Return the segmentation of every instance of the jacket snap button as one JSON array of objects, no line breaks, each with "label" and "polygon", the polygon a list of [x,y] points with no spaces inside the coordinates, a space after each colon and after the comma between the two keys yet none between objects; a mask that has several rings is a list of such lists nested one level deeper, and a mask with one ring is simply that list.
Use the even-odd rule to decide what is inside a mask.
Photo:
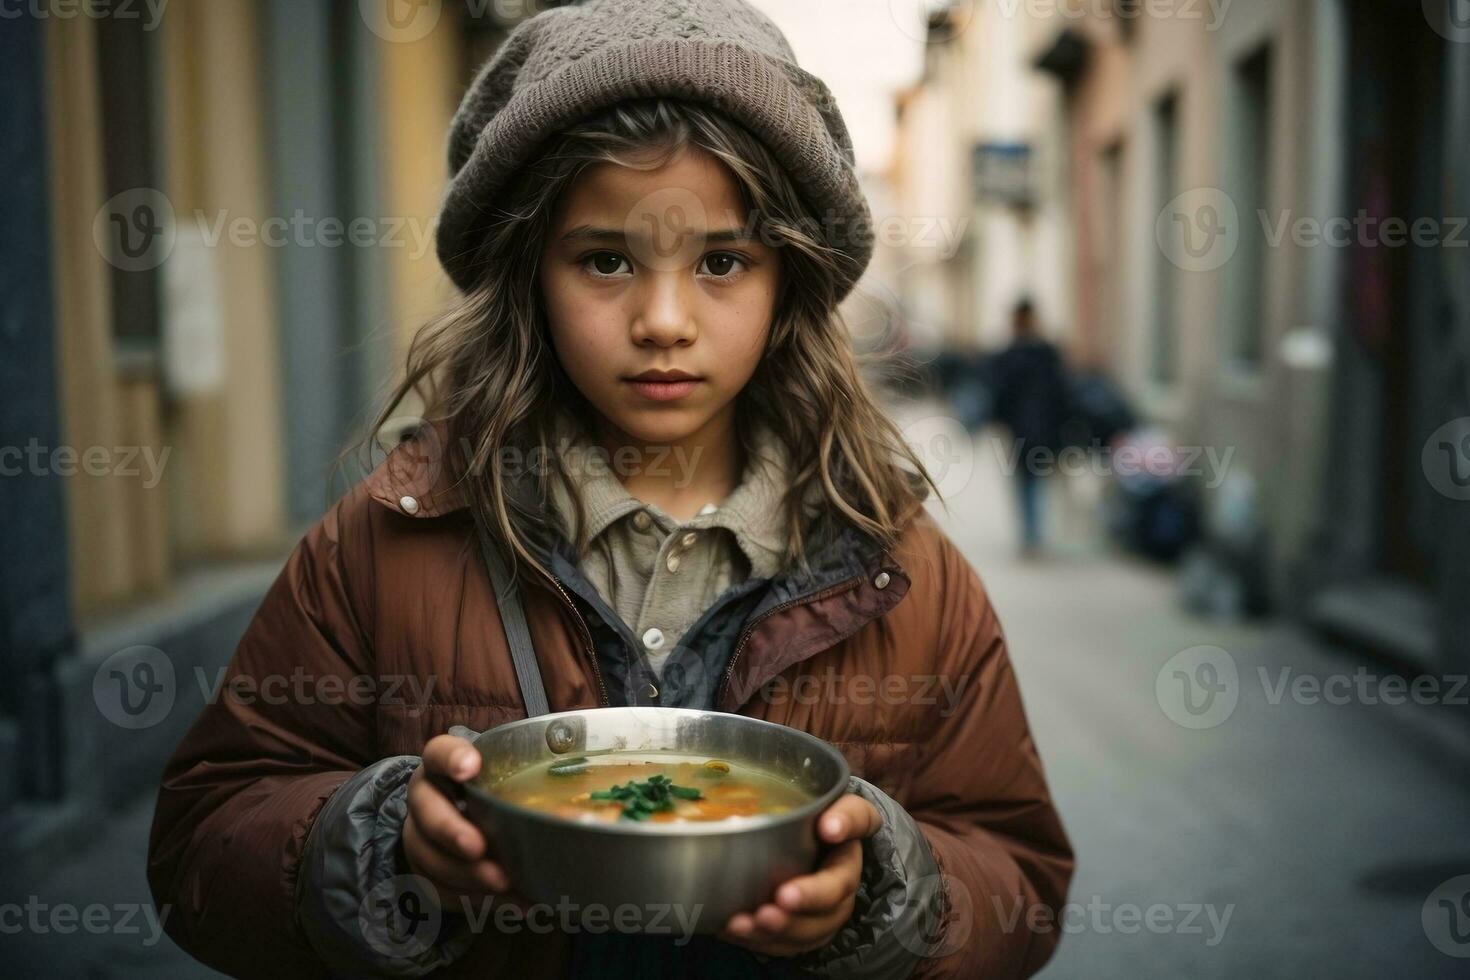
[{"label": "jacket snap button", "polygon": [[891,580],[890,575],[886,572],[880,572],[874,580],[874,586],[880,590],[887,587]]},{"label": "jacket snap button", "polygon": [[652,683],[645,684],[644,695],[650,699],[656,699],[659,694],[658,688]]},{"label": "jacket snap button", "polygon": [[417,499],[412,496],[403,496],[399,501],[401,509],[410,515],[415,514],[419,511],[420,505]]}]

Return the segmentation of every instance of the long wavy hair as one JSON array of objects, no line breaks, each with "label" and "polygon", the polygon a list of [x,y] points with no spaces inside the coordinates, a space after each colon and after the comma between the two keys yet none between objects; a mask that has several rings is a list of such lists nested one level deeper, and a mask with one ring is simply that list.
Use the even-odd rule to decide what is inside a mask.
[{"label": "long wavy hair", "polygon": [[[625,102],[560,133],[539,158],[527,166],[486,216],[481,245],[473,258],[482,275],[462,301],[421,328],[410,345],[404,377],[394,387],[373,428],[381,431],[411,398],[427,406],[425,422],[442,425],[449,438],[446,458],[480,521],[515,565],[523,562],[550,578],[531,544],[551,527],[550,480],[561,480],[580,517],[570,534],[581,555],[586,514],[576,480],[557,449],[555,416],[568,411],[589,432],[592,409],[565,373],[552,347],[538,269],[558,200],[587,168],[602,162],[655,170],[688,146],[702,149],[723,163],[733,175],[760,240],[776,243],[781,265],[776,311],[762,361],[737,400],[738,431],[748,452],[753,422],[763,422],[789,452],[791,481],[782,501],[788,530],[786,561],[805,567],[812,538],[831,521],[849,523],[885,547],[892,546],[935,484],[896,426],[878,406],[860,370],[850,331],[838,312],[837,294],[847,256],[821,242],[812,214],[783,168],[761,141],[726,116],[698,105],[663,98]],[[509,457],[545,460],[530,484],[502,464]],[[809,518],[814,501],[819,518]]]}]

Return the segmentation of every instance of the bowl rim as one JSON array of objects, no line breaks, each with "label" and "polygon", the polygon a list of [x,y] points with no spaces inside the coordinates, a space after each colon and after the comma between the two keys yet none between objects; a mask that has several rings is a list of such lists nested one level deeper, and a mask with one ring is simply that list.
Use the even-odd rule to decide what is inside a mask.
[{"label": "bowl rim", "polygon": [[712,836],[732,836],[806,821],[818,815],[849,790],[852,772],[843,752],[823,739],[797,728],[730,712],[655,706],[604,706],[544,714],[514,720],[479,733],[472,742],[479,750],[479,741],[495,732],[569,716],[582,716],[599,711],[651,711],[697,716],[717,715],[737,719],[742,723],[776,729],[808,741],[816,751],[828,753],[836,762],[840,777],[831,788],[801,806],[783,814],[767,814],[741,820],[732,826],[730,820],[655,824],[636,821],[618,821],[610,823],[576,821],[511,802],[491,792],[473,779],[462,784],[467,793],[483,804],[521,819],[562,829],[575,829],[594,833],[645,838],[680,838]]}]

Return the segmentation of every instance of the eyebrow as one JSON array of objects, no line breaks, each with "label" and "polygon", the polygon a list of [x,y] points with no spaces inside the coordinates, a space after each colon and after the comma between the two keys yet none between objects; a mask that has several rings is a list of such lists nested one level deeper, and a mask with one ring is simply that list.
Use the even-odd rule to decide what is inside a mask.
[{"label": "eyebrow", "polygon": [[[571,228],[560,240],[570,243],[580,242],[621,243],[629,238],[625,231],[586,225]],[[706,242],[727,244],[734,243],[750,243],[756,241],[741,228],[728,228],[706,232],[701,235]]]}]

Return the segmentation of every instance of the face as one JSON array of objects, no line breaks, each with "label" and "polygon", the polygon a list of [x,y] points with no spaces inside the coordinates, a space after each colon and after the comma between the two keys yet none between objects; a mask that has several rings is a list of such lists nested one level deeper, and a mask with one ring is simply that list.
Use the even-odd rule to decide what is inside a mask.
[{"label": "face", "polygon": [[773,317],[780,276],[775,250],[746,235],[745,210],[733,176],[712,155],[689,147],[658,169],[638,169],[605,162],[589,168],[561,198],[542,259],[541,282],[555,351],[570,378],[595,409],[606,434],[625,442],[652,445],[680,445],[729,428],[735,399],[753,375],[762,356]]}]

